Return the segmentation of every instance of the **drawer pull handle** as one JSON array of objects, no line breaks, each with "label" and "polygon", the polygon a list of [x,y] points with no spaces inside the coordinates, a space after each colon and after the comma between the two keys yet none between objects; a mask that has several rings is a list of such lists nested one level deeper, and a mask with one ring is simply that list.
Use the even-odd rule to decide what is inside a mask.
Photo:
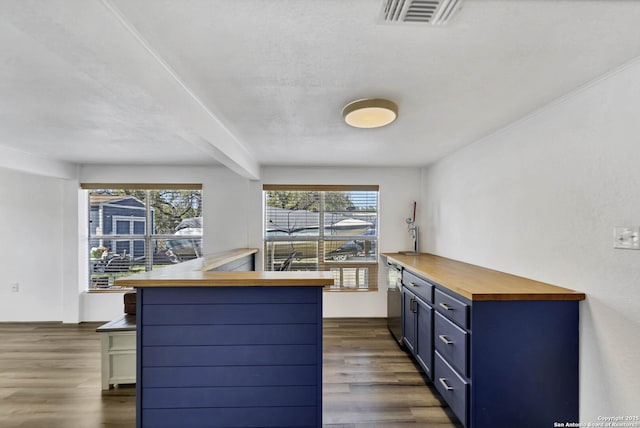
[{"label": "drawer pull handle", "polygon": [[420,285],[413,282],[410,282],[410,285],[414,287],[418,287]]},{"label": "drawer pull handle", "polygon": [[450,386],[446,383],[446,379],[444,378],[439,378],[439,382],[442,384],[446,391],[452,391],[454,388]]},{"label": "drawer pull handle", "polygon": [[445,303],[439,303],[439,306],[448,311],[451,311],[455,309],[451,307]]},{"label": "drawer pull handle", "polygon": [[455,343],[454,342],[447,339],[447,337],[443,335],[439,335],[439,339],[444,343],[447,345],[451,345]]}]

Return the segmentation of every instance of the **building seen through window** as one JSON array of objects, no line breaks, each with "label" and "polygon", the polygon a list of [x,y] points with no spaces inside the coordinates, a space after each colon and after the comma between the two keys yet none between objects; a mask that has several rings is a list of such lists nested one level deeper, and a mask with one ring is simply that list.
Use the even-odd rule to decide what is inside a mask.
[{"label": "building seen through window", "polygon": [[116,278],[150,270],[196,258],[202,256],[202,193],[199,185],[191,185],[187,188],[142,188],[137,186],[130,188],[97,188],[93,185],[89,190],[89,243],[89,289],[112,289]]}]

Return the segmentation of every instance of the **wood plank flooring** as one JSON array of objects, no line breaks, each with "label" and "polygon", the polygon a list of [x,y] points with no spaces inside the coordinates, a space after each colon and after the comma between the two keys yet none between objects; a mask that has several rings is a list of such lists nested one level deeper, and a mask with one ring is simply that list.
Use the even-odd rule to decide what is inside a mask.
[{"label": "wood plank flooring", "polygon": [[[135,426],[135,387],[122,386],[103,393],[100,388],[100,343],[95,328],[101,324],[85,323],[77,325],[54,323],[0,323],[0,428],[81,428],[108,427],[129,428]],[[337,428],[460,427],[439,398],[432,385],[428,384],[410,359],[395,343],[386,329],[385,319],[327,319],[324,323],[324,406],[323,413],[324,427]]]},{"label": "wood plank flooring", "polygon": [[386,319],[325,319],[323,326],[323,419],[324,427],[345,428],[444,427],[459,427],[449,408],[444,403],[431,383],[427,381],[404,351],[399,348],[386,328]]}]

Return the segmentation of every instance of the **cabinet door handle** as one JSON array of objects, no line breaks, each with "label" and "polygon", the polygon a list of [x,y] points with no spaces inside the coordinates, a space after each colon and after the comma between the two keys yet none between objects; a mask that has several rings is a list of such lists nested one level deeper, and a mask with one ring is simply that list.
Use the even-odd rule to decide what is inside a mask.
[{"label": "cabinet door handle", "polygon": [[412,299],[412,306],[411,311],[414,313],[418,312],[417,311],[417,302],[413,297]]},{"label": "cabinet door handle", "polygon": [[445,303],[439,303],[439,306],[448,311],[454,310],[455,309],[451,307]]},{"label": "cabinet door handle", "polygon": [[438,336],[441,341],[447,345],[451,345],[455,343],[454,342],[447,339],[448,338],[444,335],[440,335]]},{"label": "cabinet door handle", "polygon": [[446,383],[446,379],[444,378],[439,378],[439,382],[442,384],[445,389],[445,390],[450,391],[454,389],[454,388],[450,386]]}]

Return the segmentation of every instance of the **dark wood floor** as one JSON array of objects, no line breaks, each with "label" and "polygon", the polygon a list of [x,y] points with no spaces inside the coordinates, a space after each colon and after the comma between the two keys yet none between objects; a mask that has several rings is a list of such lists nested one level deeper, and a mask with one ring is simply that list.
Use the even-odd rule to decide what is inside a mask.
[{"label": "dark wood floor", "polygon": [[[102,393],[100,387],[100,345],[95,322],[76,325],[53,323],[0,323],[0,427],[66,428],[131,427],[135,426],[135,388],[124,386]],[[460,427],[452,421],[450,410],[441,402],[432,386],[426,382],[411,360],[395,343],[386,329],[384,320],[372,319],[327,319],[324,323],[324,405],[323,414],[324,426],[333,428]]]}]

